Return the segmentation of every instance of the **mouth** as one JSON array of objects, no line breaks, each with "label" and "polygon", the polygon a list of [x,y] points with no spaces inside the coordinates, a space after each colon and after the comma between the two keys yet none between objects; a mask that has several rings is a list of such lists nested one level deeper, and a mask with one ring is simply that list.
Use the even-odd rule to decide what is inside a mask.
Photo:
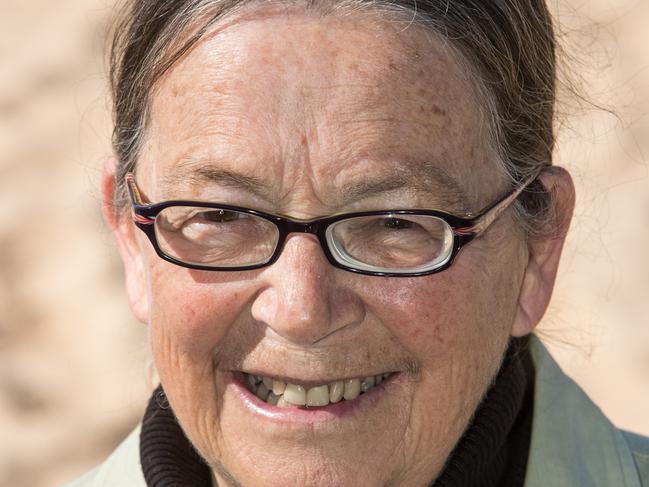
[{"label": "mouth", "polygon": [[307,383],[297,383],[276,378],[241,372],[240,379],[247,389],[259,399],[269,405],[281,408],[298,408],[302,409],[323,408],[333,404],[348,402],[352,402],[393,377],[397,373],[387,372],[359,378],[340,379],[321,384]]}]

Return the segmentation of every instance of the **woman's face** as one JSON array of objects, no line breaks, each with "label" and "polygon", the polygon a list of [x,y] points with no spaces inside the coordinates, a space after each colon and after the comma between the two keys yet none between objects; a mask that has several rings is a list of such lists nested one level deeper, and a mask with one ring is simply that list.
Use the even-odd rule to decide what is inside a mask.
[{"label": "woman's face", "polygon": [[[520,294],[529,253],[508,212],[460,254],[451,268],[439,274],[414,278],[387,278],[356,275],[330,266],[314,235],[290,234],[279,260],[268,268],[243,272],[192,271],[158,259],[148,241],[129,224],[123,232],[133,243],[127,266],[130,296],[139,319],[148,323],[154,359],[168,399],[188,437],[212,467],[220,485],[425,485],[437,476],[496,372],[511,333],[516,333]],[[163,79],[153,95],[147,137],[135,177],[148,200],[195,199],[234,204],[303,219],[364,209],[437,208],[460,214],[481,209],[508,189],[486,142],[486,130],[473,87],[454,58],[435,41],[403,22],[390,23],[369,14],[321,17],[297,11],[267,12],[229,22],[204,40]],[[323,408],[274,407],[254,397],[244,384],[246,373],[309,387],[391,373],[390,379],[358,397]]]}]

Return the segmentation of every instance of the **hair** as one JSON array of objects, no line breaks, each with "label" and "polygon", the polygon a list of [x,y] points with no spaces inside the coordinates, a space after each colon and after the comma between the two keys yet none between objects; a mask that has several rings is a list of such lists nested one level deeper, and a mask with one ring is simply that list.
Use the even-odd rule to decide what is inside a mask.
[{"label": "hair", "polygon": [[[273,0],[274,3],[299,4],[322,15],[343,9],[379,11],[408,18],[439,38],[462,58],[462,64],[485,104],[480,109],[486,116],[491,147],[512,184],[517,184],[552,165],[556,87],[556,42],[551,17],[544,0]],[[113,146],[117,159],[115,205],[118,212],[123,210],[127,202],[124,175],[135,169],[145,134],[151,96],[157,81],[215,25],[226,16],[233,15],[249,5],[269,5],[255,0],[127,0],[122,8],[122,15],[116,24],[110,58],[110,76],[114,116]],[[536,180],[515,204],[516,217],[529,238],[546,236],[555,227],[552,197]]]}]

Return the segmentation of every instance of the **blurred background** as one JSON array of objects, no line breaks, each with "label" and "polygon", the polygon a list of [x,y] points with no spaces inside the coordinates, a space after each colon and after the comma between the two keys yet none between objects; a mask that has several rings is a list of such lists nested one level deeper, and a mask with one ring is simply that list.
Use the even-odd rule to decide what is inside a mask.
[{"label": "blurred background", "polygon": [[[1,0],[0,5],[0,439],[0,486],[54,486],[77,476],[103,459],[139,420],[152,385],[148,372],[147,331],[130,316],[123,287],[123,276],[111,236],[102,223],[98,183],[102,163],[110,154],[110,112],[106,86],[106,32],[114,13],[112,0]],[[578,191],[577,208],[551,307],[538,332],[564,367],[618,426],[649,436],[649,163],[649,2],[634,0],[550,0],[562,38],[562,85],[556,162],[572,171]]]}]

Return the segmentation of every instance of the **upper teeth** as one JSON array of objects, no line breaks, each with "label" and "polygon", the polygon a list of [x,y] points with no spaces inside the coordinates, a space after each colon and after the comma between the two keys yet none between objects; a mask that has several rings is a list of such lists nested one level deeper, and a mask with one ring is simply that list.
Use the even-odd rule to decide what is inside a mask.
[{"label": "upper teeth", "polygon": [[281,407],[300,406],[306,406],[317,407],[339,402],[343,399],[352,400],[379,384],[393,374],[386,373],[378,375],[366,377],[362,379],[353,379],[341,380],[305,389],[303,386],[246,373],[248,389],[261,399],[272,405]]}]

